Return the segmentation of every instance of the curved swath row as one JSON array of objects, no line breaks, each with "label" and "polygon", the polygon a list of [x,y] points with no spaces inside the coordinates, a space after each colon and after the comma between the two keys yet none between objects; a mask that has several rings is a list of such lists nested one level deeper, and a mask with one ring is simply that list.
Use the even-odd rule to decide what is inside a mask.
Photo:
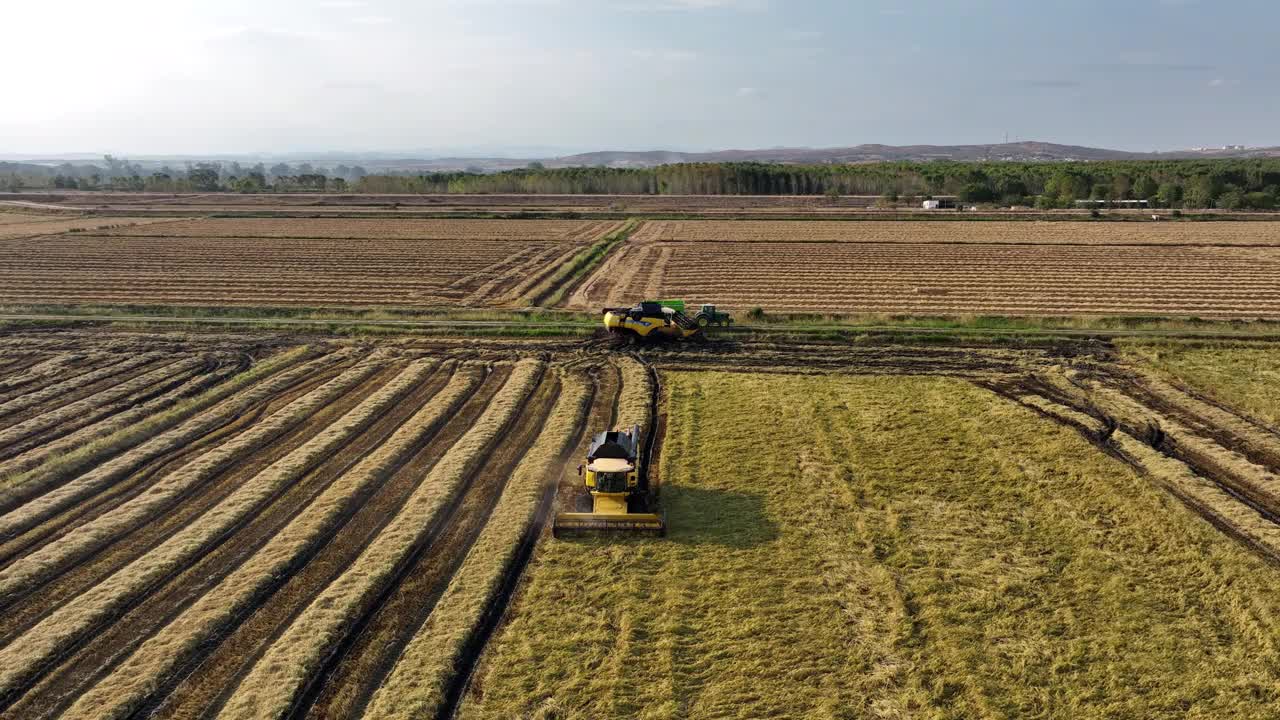
[{"label": "curved swath row", "polygon": [[[148,388],[156,391],[136,405],[97,418],[8,455],[25,469],[11,476],[0,515],[0,715],[18,717],[274,717],[390,716],[386,700],[408,687],[436,690],[412,699],[433,707],[456,695],[495,618],[482,611],[510,590],[542,528],[542,518],[571,449],[586,437],[588,419],[612,418],[616,391],[596,392],[601,374],[530,360],[496,362],[348,346],[292,348],[254,359],[205,352],[123,370],[119,397],[99,390],[76,402],[114,406]],[[66,371],[115,368],[120,358],[88,357],[48,365],[47,385],[61,383]],[[72,438],[114,440],[74,459],[40,452]],[[56,407],[41,408],[29,438],[57,427]],[[0,369],[0,383],[50,359],[30,358],[31,362]]]}]

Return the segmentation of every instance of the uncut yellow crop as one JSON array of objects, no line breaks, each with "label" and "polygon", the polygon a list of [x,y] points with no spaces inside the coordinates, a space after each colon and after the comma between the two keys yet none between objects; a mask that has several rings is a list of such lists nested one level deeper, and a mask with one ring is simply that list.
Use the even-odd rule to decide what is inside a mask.
[{"label": "uncut yellow crop", "polygon": [[704,373],[667,374],[669,425],[662,460],[663,502],[671,532],[666,540],[553,541],[544,546],[463,707],[463,718],[552,717],[1051,717],[1269,717],[1280,698],[1273,643],[1280,625],[1279,572],[1200,519],[1150,481],[1093,448],[1081,435],[960,380],[925,378],[835,378]]}]

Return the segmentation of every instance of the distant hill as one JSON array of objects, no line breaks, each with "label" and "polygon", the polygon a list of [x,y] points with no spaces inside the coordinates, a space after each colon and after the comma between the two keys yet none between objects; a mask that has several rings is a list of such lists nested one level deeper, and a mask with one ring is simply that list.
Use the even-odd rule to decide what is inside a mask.
[{"label": "distant hill", "polygon": [[840,148],[777,148],[753,150],[729,150],[699,153],[660,151],[635,152],[615,151],[593,152],[543,160],[547,167],[596,166],[625,167],[643,167],[682,162],[734,162],[749,161],[787,163],[843,163],[946,160],[959,161],[1080,161],[1203,158],[1280,157],[1280,147],[1240,149],[1191,150],[1160,153],[1141,153],[1041,142],[1028,141],[985,145],[925,145],[897,146],[869,144]]},{"label": "distant hill", "polygon": [[[965,162],[988,161],[1013,161],[1028,162],[1248,158],[1280,157],[1280,147],[1250,148],[1194,149],[1155,153],[1143,153],[1033,141],[979,145],[921,145],[899,146],[872,144],[833,148],[792,147],[689,152],[662,150],[640,151],[598,151],[554,157],[438,156],[427,154],[376,152],[339,152],[291,153],[286,160],[292,163],[311,163],[324,168],[339,162],[360,167],[370,173],[421,173],[459,171],[494,172],[519,169],[537,162],[548,168],[584,167],[647,168],[666,164],[696,162],[755,162],[797,164],[842,164],[899,161],[922,162],[944,160]],[[57,166],[69,161],[76,166],[76,174],[90,175],[99,169],[85,163],[85,159],[101,160],[82,153],[64,156],[26,157],[10,153],[0,155],[0,173],[53,174]],[[146,175],[166,165],[180,169],[185,163],[236,161],[249,166],[259,161],[271,165],[284,156],[244,155],[143,156],[130,158]]]}]

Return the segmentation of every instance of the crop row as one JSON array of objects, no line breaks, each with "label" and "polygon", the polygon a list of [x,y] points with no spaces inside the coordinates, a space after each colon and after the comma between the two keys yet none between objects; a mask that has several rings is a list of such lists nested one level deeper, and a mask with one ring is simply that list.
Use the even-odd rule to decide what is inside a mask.
[{"label": "crop row", "polygon": [[133,227],[111,232],[112,235],[186,237],[327,238],[346,239],[351,238],[429,240],[508,240],[523,241],[548,240],[582,242],[610,231],[617,223],[604,222],[557,220],[421,219],[368,219],[352,218],[330,219],[297,218],[281,219],[239,219],[211,218],[178,222],[149,227]]},{"label": "crop row", "polygon": [[649,221],[633,238],[639,242],[695,241],[702,242],[787,242],[947,244],[958,243],[990,244],[1081,245],[1280,245],[1280,227],[1275,223],[1238,222],[1192,223],[1070,223],[1038,222],[870,221],[850,222],[813,220],[797,221],[739,221],[693,220],[693,221]]}]

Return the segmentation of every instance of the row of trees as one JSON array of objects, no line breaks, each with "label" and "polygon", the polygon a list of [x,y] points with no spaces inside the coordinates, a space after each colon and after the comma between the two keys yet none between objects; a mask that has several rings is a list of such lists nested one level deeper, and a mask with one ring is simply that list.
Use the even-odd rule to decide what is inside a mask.
[{"label": "row of trees", "polygon": [[353,191],[377,193],[472,193],[798,195],[878,195],[887,198],[953,195],[966,202],[1008,205],[1036,205],[1043,208],[1072,207],[1077,200],[1144,200],[1161,207],[1271,208],[1280,206],[1280,159],[1077,162],[987,162],[872,163],[845,165],[791,165],[756,163],[687,163],[641,169],[595,168],[532,168],[487,174],[469,172],[367,176],[352,185]]},{"label": "row of trees", "polygon": [[[890,201],[902,197],[953,195],[970,204],[1033,205],[1044,208],[1071,207],[1079,200],[1144,200],[1157,207],[1280,208],[1280,159],[1246,159],[1084,162],[912,162],[806,165],[751,163],[686,163],[647,168],[584,167],[551,169],[535,165],[523,169],[491,173],[473,171],[415,174],[369,174],[361,167],[339,166],[331,170],[304,164],[293,167],[286,164],[242,166],[238,163],[198,163],[177,171],[166,167],[144,175],[136,165],[107,155],[104,166],[68,166],[37,187],[161,191],[425,193],[642,194],[780,195],[879,195]],[[10,173],[9,188],[33,187],[22,173]]]}]

